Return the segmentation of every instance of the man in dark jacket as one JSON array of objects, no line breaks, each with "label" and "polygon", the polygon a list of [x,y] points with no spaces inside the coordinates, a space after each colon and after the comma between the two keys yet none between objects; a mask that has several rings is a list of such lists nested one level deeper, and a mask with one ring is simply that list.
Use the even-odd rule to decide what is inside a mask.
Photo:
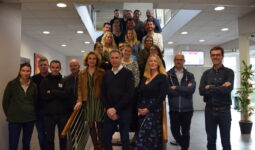
[{"label": "man in dark jacket", "polygon": [[46,137],[45,132],[44,120],[45,112],[44,107],[45,105],[42,99],[41,92],[41,87],[40,89],[41,82],[45,79],[48,74],[48,70],[49,66],[47,58],[43,57],[41,58],[40,58],[38,62],[39,66],[40,73],[33,76],[32,79],[36,84],[37,85],[38,93],[36,109],[36,113],[37,117],[36,122],[36,127],[38,134],[39,143],[40,147],[41,150],[45,150],[46,149],[45,144],[46,146],[45,135]]},{"label": "man in dark jacket", "polygon": [[174,59],[174,63],[175,65],[169,72],[168,70],[169,82],[170,85],[168,95],[170,114],[171,130],[174,137],[177,142],[181,147],[182,150],[188,150],[189,146],[190,138],[190,129],[191,121],[193,114],[193,94],[195,91],[196,84],[195,82],[194,75],[186,70],[183,66],[185,62],[184,55],[180,54],[177,54]]},{"label": "man in dark jacket", "polygon": [[71,61],[70,59],[69,65],[71,73],[71,74],[65,77],[64,80],[65,87],[67,94],[68,110],[69,116],[70,116],[76,103],[77,99],[77,94],[78,80],[78,76],[80,69],[80,67],[79,63],[76,59],[72,59]]},{"label": "man in dark jacket", "polygon": [[206,103],[205,112],[205,125],[207,136],[207,150],[216,150],[217,128],[219,125],[222,146],[224,150],[231,150],[230,136],[231,120],[231,113],[230,106],[232,102],[231,99],[231,91],[233,90],[234,80],[234,72],[230,69],[223,66],[222,61],[224,57],[224,49],[220,47],[213,47],[210,51],[210,55],[213,65],[211,69],[206,70],[203,74],[201,78],[199,89],[200,95],[204,97],[204,102]]},{"label": "man in dark jacket", "polygon": [[133,103],[132,101],[134,92],[134,78],[132,72],[125,68],[121,64],[121,55],[120,51],[116,50],[112,50],[110,53],[110,61],[112,65],[112,70],[107,72],[106,73],[103,79],[101,94],[103,104],[106,110],[106,115],[103,122],[103,142],[104,150],[112,150],[112,136],[119,124],[122,146],[122,150],[129,150],[129,132],[131,116],[132,109]]},{"label": "man in dark jacket", "polygon": [[[57,60],[53,60],[50,64],[50,69],[51,73],[47,75],[46,79],[42,81],[41,88],[41,93],[43,102],[44,100],[45,106],[45,120],[46,142],[46,149],[49,150],[54,150],[54,141],[55,127],[57,124],[58,130],[60,135],[67,121],[68,113],[68,107],[66,97],[65,87],[64,86],[62,76],[60,73],[61,67],[61,63]],[[60,150],[66,150],[66,138],[63,138],[59,139],[60,143]]]}]

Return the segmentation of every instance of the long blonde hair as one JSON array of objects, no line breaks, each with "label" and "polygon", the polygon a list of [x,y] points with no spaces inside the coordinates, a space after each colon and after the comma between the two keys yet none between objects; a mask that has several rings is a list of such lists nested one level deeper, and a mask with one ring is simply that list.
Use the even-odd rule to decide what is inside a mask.
[{"label": "long blonde hair", "polygon": [[115,41],[114,38],[113,34],[110,32],[105,32],[102,38],[101,43],[103,44],[103,48],[105,51],[105,47],[106,43],[105,42],[105,38],[108,37],[106,36],[110,34],[112,37],[112,41],[110,49],[109,48],[106,50],[111,51],[113,49],[117,49],[117,46]]},{"label": "long blonde hair", "polygon": [[[128,29],[125,36],[125,41],[128,42],[128,31],[132,31],[134,37],[133,42],[133,44],[139,44],[139,42],[137,38],[137,34],[135,30],[133,29]],[[132,44],[131,46],[133,46]]]},{"label": "long blonde hair", "polygon": [[151,57],[155,57],[157,61],[159,67],[158,68],[159,74],[162,74],[167,76],[167,74],[162,62],[158,55],[150,55],[147,60],[145,68],[144,74],[143,76],[148,79],[152,78],[151,77],[151,72],[149,64],[149,60]]}]

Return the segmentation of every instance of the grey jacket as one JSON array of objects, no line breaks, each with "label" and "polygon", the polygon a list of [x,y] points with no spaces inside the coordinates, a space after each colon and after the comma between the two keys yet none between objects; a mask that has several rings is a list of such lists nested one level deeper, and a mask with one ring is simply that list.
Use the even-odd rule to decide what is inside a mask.
[{"label": "grey jacket", "polygon": [[[168,92],[168,96],[169,104],[170,111],[184,112],[193,111],[193,93],[195,92],[196,84],[193,74],[184,69],[183,73],[183,77],[181,81],[181,85],[180,86],[177,77],[175,73],[175,68],[173,67],[172,69],[167,72],[168,73],[168,77],[169,85],[172,86],[176,86],[176,89],[172,90],[174,89],[169,88]],[[188,86],[189,83],[193,84],[191,85],[193,86]]]}]

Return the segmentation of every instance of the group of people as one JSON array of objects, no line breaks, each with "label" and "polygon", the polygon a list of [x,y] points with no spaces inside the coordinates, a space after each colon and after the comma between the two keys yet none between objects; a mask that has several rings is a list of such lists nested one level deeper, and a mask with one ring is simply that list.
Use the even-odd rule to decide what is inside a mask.
[{"label": "group of people", "polygon": [[[160,34],[155,32],[155,18],[149,17],[145,24],[145,28],[148,35],[142,37],[143,44],[137,52],[135,44],[139,43],[138,36],[134,26],[131,32],[128,27],[130,26],[129,20],[134,22],[136,15],[141,15],[139,10],[134,12],[134,18],[129,17],[120,19],[118,17],[118,10],[115,10],[116,15],[110,25],[106,23],[102,29],[107,29],[102,36],[98,37],[100,41],[95,43],[94,50],[87,53],[84,58],[83,63],[86,68],[80,71],[80,65],[78,61],[74,59],[69,62],[71,74],[63,78],[60,73],[61,67],[61,62],[57,60],[52,60],[49,64],[47,59],[44,57],[39,60],[39,65],[40,73],[30,78],[31,72],[31,68],[30,64],[26,63],[20,65],[18,77],[8,83],[4,93],[3,102],[4,111],[8,121],[9,137],[9,150],[17,150],[21,129],[23,133],[23,150],[29,150],[34,124],[37,128],[39,141],[41,150],[54,150],[54,140],[55,126],[57,126],[60,134],[73,110],[85,109],[85,119],[88,123],[90,134],[95,150],[112,150],[112,136],[118,127],[121,139],[122,150],[130,150],[130,141],[129,134],[130,128],[134,127],[136,132],[136,150],[159,150],[163,149],[162,137],[162,108],[163,102],[168,94],[170,121],[171,131],[177,143],[181,146],[182,150],[188,150],[190,139],[190,128],[193,112],[193,93],[195,92],[196,84],[193,74],[184,68],[185,60],[183,54],[177,54],[174,58],[174,67],[166,72],[163,57],[163,49],[160,44]],[[222,144],[224,150],[231,150],[230,137],[231,115],[230,111],[231,99],[230,95],[233,88],[234,74],[232,70],[223,66],[222,62],[224,55],[224,50],[220,47],[215,47],[210,50],[210,54],[213,64],[212,68],[203,73],[199,87],[199,92],[203,96],[206,103],[205,114],[205,123],[208,142],[207,146],[208,150],[216,150],[217,125],[220,127]],[[116,37],[115,32],[116,17],[119,21],[120,29],[127,29],[126,42],[115,43],[121,37]],[[60,138],[59,146],[61,150],[66,150],[66,138]],[[130,15],[130,11],[126,10],[124,14]],[[127,21],[126,27],[122,22]],[[133,39],[132,42],[127,39]]]}]

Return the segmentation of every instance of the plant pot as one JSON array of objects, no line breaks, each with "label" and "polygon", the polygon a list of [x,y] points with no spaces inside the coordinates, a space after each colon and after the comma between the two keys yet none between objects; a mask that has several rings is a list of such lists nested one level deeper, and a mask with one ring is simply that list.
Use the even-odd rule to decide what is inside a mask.
[{"label": "plant pot", "polygon": [[250,134],[252,129],[252,125],[253,123],[251,121],[247,122],[239,121],[240,131],[241,129],[241,134]]}]

